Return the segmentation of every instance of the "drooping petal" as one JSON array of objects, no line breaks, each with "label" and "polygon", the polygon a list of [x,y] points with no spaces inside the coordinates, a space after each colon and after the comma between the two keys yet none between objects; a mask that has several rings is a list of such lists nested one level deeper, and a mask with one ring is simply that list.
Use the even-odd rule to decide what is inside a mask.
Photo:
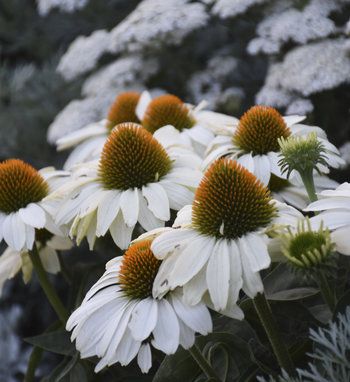
[{"label": "drooping petal", "polygon": [[129,326],[131,333],[135,340],[142,341],[148,338],[155,327],[157,321],[158,309],[158,305],[156,301],[152,298],[146,298],[148,299],[141,300],[133,310]]},{"label": "drooping petal", "polygon": [[176,315],[174,311],[169,302],[163,299],[158,302],[158,318],[157,323],[153,332],[154,339],[152,341],[152,345],[156,348],[162,351],[166,354],[171,354],[175,353],[179,345],[179,340],[180,330],[178,320]]},{"label": "drooping petal", "polygon": [[230,268],[229,257],[229,249],[227,244],[225,240],[219,240],[215,245],[212,253],[209,259],[208,264],[206,270],[206,277],[209,293],[211,298],[214,305],[215,310],[221,310],[225,308],[227,302],[229,291]]},{"label": "drooping petal", "polygon": [[136,225],[139,213],[139,200],[137,187],[133,189],[129,189],[122,192],[120,199],[120,205],[126,225],[129,227],[133,227]]},{"label": "drooping petal", "polygon": [[146,186],[142,186],[142,194],[146,199],[148,203],[148,209],[158,218],[164,221],[168,221],[170,218],[170,211],[169,200],[167,194],[164,189],[160,184],[154,183],[150,183]]},{"label": "drooping petal", "polygon": [[38,228],[42,228],[44,227],[46,222],[46,218],[44,210],[38,205],[34,203],[32,203],[23,208],[21,208],[18,212],[20,217],[24,223],[33,227]]},{"label": "drooping petal", "polygon": [[138,353],[137,361],[142,373],[148,373],[148,372],[152,366],[152,358],[150,345],[147,342],[146,344],[142,344]]}]

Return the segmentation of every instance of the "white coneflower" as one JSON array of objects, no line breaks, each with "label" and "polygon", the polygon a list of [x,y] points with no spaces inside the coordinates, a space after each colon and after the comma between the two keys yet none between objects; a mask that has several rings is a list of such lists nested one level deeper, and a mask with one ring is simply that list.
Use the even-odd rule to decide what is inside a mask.
[{"label": "white coneflower", "polygon": [[107,263],[105,273],[90,290],[87,294],[80,307],[72,314],[67,323],[66,329],[72,332],[71,339],[76,341],[76,347],[80,352],[82,358],[97,356],[100,360],[95,369],[96,373],[104,368],[118,362],[122,365],[127,365],[136,357],[139,366],[143,373],[147,373],[152,365],[151,346],[167,354],[174,354],[180,345],[187,349],[194,345],[195,331],[204,335],[212,330],[212,324],[210,315],[204,304],[200,303],[194,306],[189,306],[184,303],[180,291],[171,292],[159,300],[152,295],[153,283],[161,262],[155,258],[150,248],[151,241],[145,240],[131,245],[123,257],[115,258]]},{"label": "white coneflower", "polygon": [[[38,253],[43,266],[46,272],[54,274],[58,273],[60,270],[60,264],[57,251],[72,249],[73,244],[70,239],[64,236],[54,235],[45,229],[41,229],[36,231],[36,238],[35,242],[38,249]],[[30,281],[33,269],[33,265],[28,252],[24,251],[20,252],[8,247],[0,257],[0,297],[4,283],[8,280],[12,278],[22,269],[23,281],[26,283]]]},{"label": "white coneflower", "polygon": [[148,92],[144,92],[141,98],[136,111],[139,118],[144,128],[153,133],[164,126],[169,125],[173,126],[181,133],[182,143],[193,147],[199,155],[203,155],[205,150],[214,137],[214,133],[222,129],[234,126],[237,122],[236,118],[222,114],[209,111],[202,110],[203,104],[201,104],[196,107],[186,104],[179,98],[174,95],[168,94],[162,95],[157,97],[152,100]]},{"label": "white coneflower", "polygon": [[[104,147],[99,161],[89,165],[87,175],[75,177],[50,197],[55,198],[58,194],[64,198],[56,217],[56,223],[60,225],[72,223],[71,234],[77,237],[78,243],[86,236],[92,248],[96,237],[104,236],[109,231],[116,244],[121,248],[125,249],[129,245],[135,225],[139,222],[144,229],[148,230],[163,226],[170,218],[170,209],[178,210],[193,200],[194,191],[199,183],[202,173],[196,169],[200,160],[192,151],[176,145],[179,133],[173,128],[174,135],[166,138],[167,142],[164,146],[149,132],[137,124],[127,123],[118,125],[111,133]],[[174,144],[169,148],[163,147],[169,144],[169,140],[173,140]]]},{"label": "white coneflower", "polygon": [[[279,140],[285,138],[292,136],[306,136],[312,132],[316,133],[318,141],[322,144],[325,150],[325,159],[330,167],[339,167],[345,162],[339,157],[339,152],[335,146],[328,141],[324,131],[318,127],[305,125],[299,123],[306,117],[298,116],[281,116],[278,111],[271,107],[263,106],[258,105],[251,108],[242,116],[236,129],[231,129],[231,134],[219,135],[213,140],[207,151],[207,156],[203,164],[205,168],[216,159],[225,156],[235,159],[253,173],[266,185],[269,183],[271,174],[280,178],[285,178],[288,176],[282,173],[281,169],[278,163],[280,159],[280,151]],[[326,173],[330,170],[325,166],[320,166],[320,171]]]},{"label": "white coneflower", "polygon": [[242,318],[242,314],[236,303],[241,288],[251,298],[264,291],[259,271],[269,267],[271,260],[267,249],[268,238],[265,232],[272,224],[281,222],[287,225],[290,220],[300,216],[299,212],[288,206],[272,200],[268,189],[252,174],[238,163],[229,159],[219,159],[207,171],[196,192],[195,199],[192,206],[186,206],[179,213],[174,225],[179,227],[162,233],[153,240],[152,249],[156,257],[163,260],[155,282],[155,291],[159,296],[179,286],[183,286],[185,301],[191,304],[199,302],[207,291],[215,309],[234,318]]},{"label": "white coneflower", "polygon": [[108,113],[107,118],[87,126],[71,133],[57,140],[56,144],[59,151],[74,148],[67,159],[64,166],[65,169],[71,169],[74,165],[90,161],[98,158],[105,142],[112,129],[117,125],[124,122],[134,122],[138,124],[139,120],[135,113],[136,107],[140,97],[140,93],[131,91],[129,92],[124,92],[118,95],[111,106]]},{"label": "white coneflower", "polygon": [[345,255],[350,255],[350,239],[349,241],[350,233],[350,184],[346,182],[337,187],[335,190],[328,190],[322,191],[319,195],[319,200],[315,201],[308,206],[304,211],[311,211],[318,212],[318,214],[310,219],[311,223],[313,227],[320,225],[322,221],[325,226],[331,230],[331,236],[333,241],[335,242],[337,251]]},{"label": "white coneflower", "polygon": [[41,172],[36,171],[33,167],[18,159],[11,159],[0,163],[0,241],[3,240],[13,249],[17,251],[29,250],[32,249],[35,237],[35,229],[39,229],[46,228],[56,233],[57,228],[52,224],[52,220],[49,215],[45,210],[45,204],[43,200],[53,188],[49,184],[57,184],[57,178],[64,178],[67,174],[61,171],[55,171],[51,169],[45,169]]}]

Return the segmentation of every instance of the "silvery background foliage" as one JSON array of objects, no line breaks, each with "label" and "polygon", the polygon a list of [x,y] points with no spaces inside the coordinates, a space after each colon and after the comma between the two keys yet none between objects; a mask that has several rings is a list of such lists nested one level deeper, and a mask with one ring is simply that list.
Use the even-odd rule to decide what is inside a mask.
[{"label": "silvery background foliage", "polygon": [[[57,154],[53,146],[47,145],[63,135],[104,117],[111,102],[118,93],[127,89],[151,89],[154,93],[171,92],[194,104],[207,99],[210,108],[239,117],[253,103],[271,104],[286,114],[307,114],[309,123],[323,127],[336,145],[340,146],[345,159],[350,164],[350,15],[350,0],[126,0],[0,0],[0,159],[19,157],[39,167],[51,164],[61,165],[64,157]],[[28,356],[25,346],[18,342],[17,335],[36,335],[35,328],[23,327],[23,312],[18,306],[29,292],[24,286],[16,286],[17,300],[10,303],[6,295],[0,302],[0,348],[10,348],[11,352],[0,352],[0,380],[19,380]],[[339,180],[348,179],[349,170],[332,174]],[[40,303],[26,301],[26,310],[40,309]],[[34,320],[50,320],[50,311],[46,316],[35,314]],[[40,299],[34,285],[30,295]]]}]

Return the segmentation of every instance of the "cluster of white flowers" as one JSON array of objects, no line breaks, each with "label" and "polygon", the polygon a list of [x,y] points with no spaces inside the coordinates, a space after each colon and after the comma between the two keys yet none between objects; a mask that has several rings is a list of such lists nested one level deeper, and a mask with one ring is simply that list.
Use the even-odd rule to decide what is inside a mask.
[{"label": "cluster of white flowers", "polygon": [[39,14],[42,16],[46,16],[52,9],[56,8],[62,11],[69,12],[67,13],[71,13],[74,11],[82,8],[87,4],[88,0],[37,0],[37,5]]},{"label": "cluster of white flowers", "polygon": [[[196,106],[185,103],[175,95],[165,94],[152,98],[149,92],[129,92],[118,93],[105,118],[58,139],[57,145],[60,150],[73,149],[62,171],[45,169],[38,172],[20,160],[8,160],[0,164],[0,236],[9,246],[0,259],[0,286],[22,269],[25,282],[30,279],[32,268],[39,261],[48,272],[56,273],[61,269],[56,250],[69,249],[73,238],[78,246],[85,237],[92,251],[97,239],[110,234],[116,246],[125,251],[124,255],[110,260],[103,275],[88,292],[80,307],[73,312],[66,325],[82,358],[97,356],[100,360],[95,368],[96,372],[115,363],[127,366],[135,357],[143,373],[152,367],[152,346],[168,355],[175,353],[180,345],[186,349],[193,347],[196,332],[206,336],[213,328],[209,308],[241,321],[245,316],[239,305],[241,292],[253,299],[258,306],[265,288],[259,271],[269,268],[273,259],[282,257],[298,268],[313,268],[328,261],[335,247],[341,254],[350,255],[348,237],[350,226],[350,187],[348,183],[340,185],[328,178],[329,167],[340,168],[344,162],[321,128],[303,124],[304,115],[283,116],[274,108],[260,105],[250,108],[240,119],[206,110],[203,102]],[[309,220],[305,220],[302,210],[321,212]],[[321,199],[315,202],[315,186]],[[303,246],[303,234],[308,237]],[[174,221],[172,211],[178,213]]]},{"label": "cluster of white flowers", "polygon": [[[288,105],[293,98],[293,93],[308,96],[314,93],[333,88],[342,84],[350,82],[350,57],[349,59],[347,40],[341,38],[336,40],[327,40],[302,46],[297,48],[286,54],[282,63],[273,64],[270,68],[267,76],[265,85],[257,95],[257,101],[263,103],[269,102],[274,105],[283,106]],[[280,94],[286,94],[282,98]],[[303,73],[302,77],[299,73]]]},{"label": "cluster of white flowers", "polygon": [[331,12],[337,8],[336,2],[331,2],[327,0],[313,0],[301,10],[291,8],[291,2],[282,2],[285,9],[281,11],[281,4],[276,3],[276,8],[268,8],[267,17],[258,25],[257,30],[258,37],[254,38],[249,44],[247,48],[249,53],[253,54],[264,53],[271,54],[279,52],[282,45],[291,41],[295,42],[299,44],[304,44],[308,41],[326,37],[335,32],[336,28],[335,24],[331,19],[327,17]]}]

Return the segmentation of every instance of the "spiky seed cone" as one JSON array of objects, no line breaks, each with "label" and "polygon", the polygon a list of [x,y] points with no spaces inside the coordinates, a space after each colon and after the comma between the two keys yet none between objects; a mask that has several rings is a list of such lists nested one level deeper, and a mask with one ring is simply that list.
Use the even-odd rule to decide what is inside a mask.
[{"label": "spiky seed cone", "polygon": [[17,211],[31,203],[35,203],[41,201],[49,193],[49,186],[37,170],[28,164],[18,159],[11,159],[0,163],[0,211],[7,214]]},{"label": "spiky seed cone", "polygon": [[149,183],[157,181],[167,174],[171,170],[172,163],[166,151],[156,139],[147,131],[139,125],[132,123],[124,123],[116,126],[109,136],[102,152],[99,167],[99,176],[103,186],[107,189],[112,189],[125,190],[136,187],[139,188]]},{"label": "spiky seed cone", "polygon": [[192,224],[198,231],[205,235],[215,236],[216,238],[224,237],[228,239],[235,239],[268,225],[276,213],[276,209],[272,203],[269,190],[251,173],[235,161],[227,159],[219,159],[212,164],[205,174],[196,192],[192,210]]},{"label": "spiky seed cone", "polygon": [[279,146],[278,139],[282,137],[287,138],[291,133],[290,129],[289,129],[278,111],[271,107],[258,105],[250,108],[241,118],[236,131],[233,137],[233,143],[244,151],[247,152],[251,152],[256,155],[279,151]]},{"label": "spiky seed cone", "polygon": [[142,240],[144,241],[137,242],[131,245],[124,255],[119,274],[119,281],[121,288],[125,294],[127,296],[132,299],[143,299],[152,296],[153,283],[161,263],[161,261],[156,258],[150,248],[152,241],[150,240]]},{"label": "spiky seed cone", "polygon": [[109,110],[107,119],[108,121],[107,128],[111,130],[117,125],[121,123],[127,122],[131,122],[138,123],[140,122],[135,112],[140,96],[140,93],[136,92],[123,92],[116,97],[114,101]]},{"label": "spiky seed cone", "polygon": [[142,121],[144,128],[153,133],[160,128],[166,125],[172,125],[179,131],[190,128],[194,125],[194,121],[189,114],[189,110],[185,104],[177,96],[166,94],[153,99],[149,105]]}]

